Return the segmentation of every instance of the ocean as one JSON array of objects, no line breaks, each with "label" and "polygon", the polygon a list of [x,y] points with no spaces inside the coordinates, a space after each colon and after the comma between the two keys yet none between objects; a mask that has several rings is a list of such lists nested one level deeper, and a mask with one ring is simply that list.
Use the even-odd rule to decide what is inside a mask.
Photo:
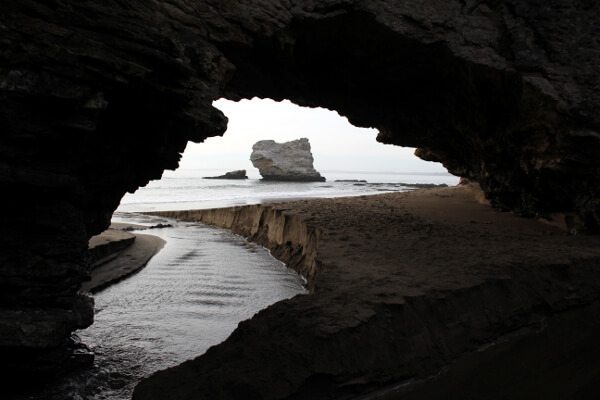
[{"label": "ocean", "polygon": [[[211,169],[191,169],[187,170],[167,171],[161,180],[153,181],[133,194],[127,194],[122,200],[117,212],[135,212],[198,209],[214,208],[282,201],[307,198],[324,197],[328,198],[363,195],[411,190],[402,184],[445,184],[451,186],[458,184],[459,178],[447,173],[370,172],[352,171],[325,171],[320,173],[328,180],[324,182],[273,182],[260,180],[257,175],[250,175],[248,180],[222,180],[202,179],[202,177],[222,175],[227,171]],[[347,182],[349,181],[366,181],[364,182]]]}]

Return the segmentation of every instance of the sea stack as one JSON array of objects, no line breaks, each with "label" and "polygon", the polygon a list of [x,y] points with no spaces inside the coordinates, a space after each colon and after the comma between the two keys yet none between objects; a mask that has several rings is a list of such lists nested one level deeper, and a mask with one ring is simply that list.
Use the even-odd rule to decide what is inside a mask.
[{"label": "sea stack", "polygon": [[272,140],[264,140],[256,142],[253,146],[253,150],[250,159],[264,180],[283,181],[324,182],[325,178],[321,176],[319,172],[314,169],[310,144],[308,138],[303,138],[283,143],[278,143]]}]

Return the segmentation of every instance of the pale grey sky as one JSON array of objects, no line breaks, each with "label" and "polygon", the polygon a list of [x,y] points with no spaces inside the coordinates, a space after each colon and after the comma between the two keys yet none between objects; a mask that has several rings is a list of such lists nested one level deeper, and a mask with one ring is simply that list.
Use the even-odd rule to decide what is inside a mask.
[{"label": "pale grey sky", "polygon": [[332,111],[321,108],[309,108],[297,106],[289,101],[277,102],[272,100],[255,98],[238,102],[221,99],[214,103],[229,119],[228,129],[223,137],[210,138],[199,144],[189,143],[181,162],[181,169],[216,168],[226,171],[237,169],[246,169],[254,176],[254,168],[249,160],[253,143],[259,140],[270,139],[281,142],[307,137],[310,141],[315,162],[315,168],[320,171],[332,170],[382,172],[447,172],[441,164],[424,161],[413,155],[414,149],[376,143],[377,130],[373,129],[358,128],[350,124],[347,119]]}]

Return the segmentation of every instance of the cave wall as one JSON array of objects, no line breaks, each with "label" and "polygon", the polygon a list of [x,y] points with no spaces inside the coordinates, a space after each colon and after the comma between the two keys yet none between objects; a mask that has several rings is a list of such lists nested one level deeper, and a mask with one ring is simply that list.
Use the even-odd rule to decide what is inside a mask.
[{"label": "cave wall", "polygon": [[597,230],[600,219],[600,157],[600,79],[597,74],[600,63],[600,4],[594,1],[536,0],[473,1],[467,0],[409,0],[398,2],[367,0],[256,0],[252,1],[150,0],[21,0],[0,3],[0,173],[2,217],[0,225],[0,350],[18,365],[24,350],[30,355],[62,347],[69,333],[92,323],[92,301],[77,289],[89,273],[86,257],[87,238],[105,229],[122,196],[161,176],[163,169],[175,169],[188,141],[199,141],[225,132],[227,119],[211,103],[218,98],[240,99],[256,96],[290,100],[305,106],[321,106],[336,110],[356,125],[380,129],[379,142],[415,147],[420,157],[441,162],[452,172],[479,182],[494,205],[530,215],[569,210],[577,211],[588,228]]}]

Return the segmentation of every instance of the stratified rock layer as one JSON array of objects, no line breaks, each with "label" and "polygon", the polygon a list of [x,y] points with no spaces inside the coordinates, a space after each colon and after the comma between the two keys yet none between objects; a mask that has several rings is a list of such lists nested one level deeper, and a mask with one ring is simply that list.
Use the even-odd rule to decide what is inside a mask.
[{"label": "stratified rock layer", "polygon": [[273,254],[306,276],[311,293],[276,303],[240,325],[227,340],[196,359],[156,374],[137,385],[134,400],[260,399],[265,400],[386,399],[442,399],[596,399],[600,393],[600,341],[600,238],[567,236],[564,231],[505,213],[498,213],[477,202],[470,188],[460,187],[340,199],[326,199],[210,210],[164,212],[158,215],[215,224],[246,236],[270,248]]},{"label": "stratified rock layer", "polygon": [[266,180],[283,181],[325,181],[325,178],[320,175],[314,168],[310,144],[308,138],[302,138],[297,140],[281,143],[277,143],[272,140],[262,140],[254,144],[250,159],[255,167],[259,170],[260,175]]},{"label": "stratified rock layer", "polygon": [[0,2],[0,206],[0,347],[7,354],[30,354],[60,346],[71,331],[91,324],[92,302],[76,292],[89,273],[86,252],[88,238],[104,230],[123,195],[161,176],[163,170],[176,168],[187,143],[224,133],[227,119],[211,105],[214,99],[265,97],[336,110],[358,126],[378,128],[380,142],[415,147],[422,158],[440,161],[454,174],[479,182],[494,206],[530,214],[574,209],[588,228],[597,230],[600,225],[600,42],[600,1],[531,0],[474,1],[456,0],[407,0],[403,2],[350,0],[231,0],[215,1],[193,0],[52,0],[21,0]]}]

